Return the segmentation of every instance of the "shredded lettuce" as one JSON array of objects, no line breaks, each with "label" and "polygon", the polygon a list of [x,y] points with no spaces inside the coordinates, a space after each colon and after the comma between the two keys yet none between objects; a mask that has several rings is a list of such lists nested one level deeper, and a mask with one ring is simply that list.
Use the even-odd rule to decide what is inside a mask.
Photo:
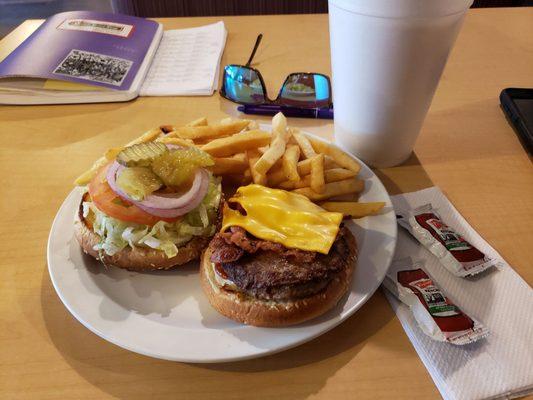
[{"label": "shredded lettuce", "polygon": [[195,236],[212,236],[215,232],[215,224],[221,195],[220,178],[211,177],[207,194],[197,208],[191,211],[180,221],[171,223],[163,221],[159,221],[152,227],[146,225],[124,222],[108,216],[96,208],[93,202],[83,202],[83,213],[86,218],[91,212],[94,216],[93,230],[102,238],[101,242],[94,246],[94,250],[103,251],[109,255],[113,255],[128,246],[133,247],[147,247],[163,251],[169,258],[178,254],[179,247],[191,240]]}]

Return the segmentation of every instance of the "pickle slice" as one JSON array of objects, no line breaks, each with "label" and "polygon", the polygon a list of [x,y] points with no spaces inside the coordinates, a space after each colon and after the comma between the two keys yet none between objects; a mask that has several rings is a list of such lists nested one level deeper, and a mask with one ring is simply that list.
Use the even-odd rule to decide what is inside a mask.
[{"label": "pickle slice", "polygon": [[209,154],[195,147],[187,147],[189,148],[180,149],[163,154],[154,160],[151,165],[153,171],[163,182],[167,186],[179,186],[186,182],[190,179],[197,168],[201,167],[212,166],[214,162]]},{"label": "pickle slice", "polygon": [[125,167],[149,167],[154,159],[164,154],[170,152],[165,144],[158,142],[148,142],[146,143],[140,143],[125,148],[118,154],[116,160]]},{"label": "pickle slice", "polygon": [[118,176],[116,180],[117,186],[129,196],[136,201],[141,201],[149,195],[163,186],[163,182],[149,168],[143,167],[132,167],[130,168],[124,168]]}]

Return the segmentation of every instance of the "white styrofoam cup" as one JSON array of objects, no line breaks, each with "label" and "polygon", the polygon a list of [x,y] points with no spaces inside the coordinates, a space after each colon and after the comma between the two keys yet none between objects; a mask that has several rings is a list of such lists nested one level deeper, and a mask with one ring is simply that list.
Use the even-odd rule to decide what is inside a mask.
[{"label": "white styrofoam cup", "polygon": [[329,0],[329,22],[332,70],[335,140],[340,145],[374,167],[388,167],[400,164],[410,156],[441,75],[466,13],[474,0]]}]

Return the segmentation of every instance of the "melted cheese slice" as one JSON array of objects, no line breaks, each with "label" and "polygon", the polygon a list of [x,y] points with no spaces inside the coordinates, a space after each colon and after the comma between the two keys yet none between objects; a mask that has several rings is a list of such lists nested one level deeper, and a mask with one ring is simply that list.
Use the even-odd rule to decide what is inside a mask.
[{"label": "melted cheese slice", "polygon": [[258,238],[282,244],[286,247],[319,252],[324,254],[328,253],[337,235],[343,217],[341,213],[327,211],[312,202],[305,196],[277,189],[268,188],[256,184],[252,184],[244,187],[240,187],[228,203],[239,203],[246,212],[246,215],[225,205],[223,211],[222,232],[232,226],[240,226],[248,232]]}]

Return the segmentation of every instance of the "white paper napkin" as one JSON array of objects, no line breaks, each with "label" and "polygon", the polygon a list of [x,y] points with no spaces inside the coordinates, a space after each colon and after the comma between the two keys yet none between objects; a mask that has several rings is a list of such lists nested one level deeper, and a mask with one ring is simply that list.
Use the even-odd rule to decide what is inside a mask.
[{"label": "white paper napkin", "polygon": [[464,235],[465,239],[487,254],[503,261],[504,267],[485,272],[472,279],[465,279],[454,276],[438,263],[436,258],[402,228],[398,228],[399,233],[395,259],[401,259],[408,256],[425,261],[425,269],[453,302],[468,314],[476,318],[489,328],[491,334],[486,338],[465,346],[455,346],[448,343],[433,341],[420,330],[408,308],[384,289],[388,299],[413,345],[445,400],[509,399],[533,392],[533,290],[501,257],[493,248],[480,237],[452,205],[439,189],[435,187],[392,197],[394,208],[416,207],[429,203],[433,205],[447,224]]},{"label": "white paper napkin", "polygon": [[186,96],[211,95],[218,86],[220,62],[224,50],[227,34],[224,23],[221,21],[213,24],[194,28],[165,31],[157,52],[140,91],[140,96]]}]

